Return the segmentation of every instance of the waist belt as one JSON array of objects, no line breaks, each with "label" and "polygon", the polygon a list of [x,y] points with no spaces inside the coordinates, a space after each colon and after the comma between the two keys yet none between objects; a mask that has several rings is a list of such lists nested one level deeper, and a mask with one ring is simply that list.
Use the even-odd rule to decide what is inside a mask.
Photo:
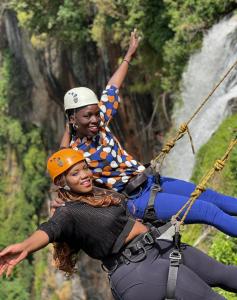
[{"label": "waist belt", "polygon": [[129,196],[132,193],[138,188],[144,184],[147,180],[147,176],[150,175],[154,176],[155,178],[155,183],[158,187],[160,181],[160,177],[159,173],[149,166],[141,173],[139,173],[130,179],[122,191],[123,194],[125,194],[125,196]]},{"label": "waist belt", "polygon": [[146,251],[153,247],[157,239],[172,226],[170,222],[159,228],[151,227],[149,231],[145,233],[141,234],[136,237],[123,248],[120,251],[117,255],[110,256],[103,260],[102,265],[102,269],[107,272],[111,273],[117,269],[120,265],[124,264],[128,264],[131,262],[135,263],[143,260],[146,256]]},{"label": "waist belt", "polygon": [[141,173],[140,173],[131,178],[125,186],[125,187],[122,191],[123,195],[124,193],[126,197],[127,197],[139,187],[143,185],[147,180],[147,175],[143,172]]}]

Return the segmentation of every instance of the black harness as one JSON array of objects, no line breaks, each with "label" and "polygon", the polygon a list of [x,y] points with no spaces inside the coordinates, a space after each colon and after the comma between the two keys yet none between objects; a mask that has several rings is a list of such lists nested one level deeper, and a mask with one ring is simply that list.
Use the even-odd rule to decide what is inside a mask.
[{"label": "black harness", "polygon": [[181,237],[179,233],[180,232],[176,232],[174,236],[174,248],[169,257],[170,261],[168,276],[167,284],[166,299],[164,300],[175,300],[175,293],[177,281],[177,279],[179,267],[182,262],[182,254],[180,250],[180,241]]},{"label": "black harness", "polygon": [[[151,229],[149,233],[145,234],[146,238],[149,236],[149,240],[151,241],[150,235],[154,239],[152,243],[148,243],[143,240],[136,241],[136,239],[132,240],[133,247],[131,248],[127,246],[126,248],[129,253],[134,253],[135,249],[143,250],[143,255],[136,261],[141,261],[146,255],[145,247],[152,245],[155,241],[157,239],[161,238],[162,234],[164,239],[167,239],[166,233],[172,225],[171,222],[165,224],[161,221],[156,218],[154,207],[154,203],[157,193],[161,191],[160,180],[160,175],[150,166],[143,172],[138,174],[134,177],[130,179],[122,192],[127,197],[146,182],[147,178],[147,175],[153,175],[155,179],[155,182],[152,187],[150,193],[148,204],[146,208],[143,220],[154,225]],[[170,261],[167,283],[166,300],[175,300],[175,293],[178,273],[179,267],[182,262],[182,255],[180,249],[180,241],[181,237],[178,231],[176,231],[173,236],[174,247],[169,257]],[[119,263],[125,263],[124,258],[125,256],[128,262],[128,257],[125,253],[118,259],[116,269]],[[168,236],[168,240],[172,238],[171,236]]]}]

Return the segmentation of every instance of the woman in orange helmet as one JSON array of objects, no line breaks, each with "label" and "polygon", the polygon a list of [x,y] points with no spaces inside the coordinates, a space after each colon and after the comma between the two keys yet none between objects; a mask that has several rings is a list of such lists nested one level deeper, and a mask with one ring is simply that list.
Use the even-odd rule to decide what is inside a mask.
[{"label": "woman in orange helmet", "polygon": [[[36,251],[46,246],[50,243],[54,243],[54,258],[58,268],[68,273],[72,273],[77,259],[76,255],[81,248],[91,257],[102,261],[109,274],[111,289],[115,299],[134,300],[144,300],[165,299],[169,262],[167,258],[171,252],[170,242],[160,239],[158,230],[134,219],[127,211],[123,196],[118,193],[92,186],[92,174],[81,152],[70,149],[62,149],[51,156],[48,161],[47,167],[52,180],[58,187],[58,195],[65,202],[65,206],[57,209],[53,217],[39,226],[38,230],[27,239],[20,243],[9,246],[0,252],[0,274],[10,275],[15,265],[26,258],[28,254]],[[237,267],[220,264],[200,251],[187,245],[181,245],[184,261],[179,268],[175,293],[176,299],[191,300],[216,300],[224,298],[212,290],[210,286],[219,286],[228,290],[237,292]]]}]

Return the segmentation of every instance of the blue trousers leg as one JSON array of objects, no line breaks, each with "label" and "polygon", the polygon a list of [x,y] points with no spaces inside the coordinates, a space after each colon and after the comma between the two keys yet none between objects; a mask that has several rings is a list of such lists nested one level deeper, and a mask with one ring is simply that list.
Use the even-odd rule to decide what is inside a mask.
[{"label": "blue trousers leg", "polygon": [[[186,218],[185,223],[202,223],[214,226],[218,229],[227,234],[234,237],[237,237],[237,218],[231,216],[222,211],[221,209],[212,203],[198,199],[194,204],[191,209]],[[181,207],[186,203],[189,197],[162,192],[157,194],[154,205],[157,218],[167,222],[171,217],[176,214]]]},{"label": "blue trousers leg", "polygon": [[[211,203],[215,205],[225,212],[231,215],[237,215],[237,199],[233,197],[227,196],[216,192],[210,189],[208,189],[200,195],[199,200],[205,201]],[[172,178],[165,177],[161,177],[161,186],[164,193],[171,194],[180,195],[190,197],[190,194],[194,191],[195,187],[196,186],[192,183]]]}]

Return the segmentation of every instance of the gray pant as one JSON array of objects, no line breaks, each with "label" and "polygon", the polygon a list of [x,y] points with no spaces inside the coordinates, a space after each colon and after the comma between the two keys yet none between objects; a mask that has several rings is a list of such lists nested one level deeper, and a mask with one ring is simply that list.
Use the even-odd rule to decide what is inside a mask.
[{"label": "gray pant", "polygon": [[[170,242],[163,241],[159,241],[158,245],[147,251],[147,255],[145,259],[139,262],[120,265],[110,276],[110,282],[113,295],[116,300],[163,300],[166,296],[166,292],[169,264],[167,257],[169,253]],[[228,267],[217,262],[198,250],[188,246],[183,249],[184,264],[179,267],[175,296],[177,300],[216,300],[225,298],[214,292],[209,285],[216,286],[216,285],[226,287],[225,276],[232,277],[232,283],[227,288],[228,290],[237,291],[237,283],[233,281],[237,274],[237,267]],[[222,274],[223,282],[220,275],[216,276],[221,278],[216,278],[215,272],[220,273],[222,268],[225,272]],[[212,263],[211,268],[213,269],[209,270],[210,266],[209,259]],[[188,261],[186,266],[185,261]]]}]

